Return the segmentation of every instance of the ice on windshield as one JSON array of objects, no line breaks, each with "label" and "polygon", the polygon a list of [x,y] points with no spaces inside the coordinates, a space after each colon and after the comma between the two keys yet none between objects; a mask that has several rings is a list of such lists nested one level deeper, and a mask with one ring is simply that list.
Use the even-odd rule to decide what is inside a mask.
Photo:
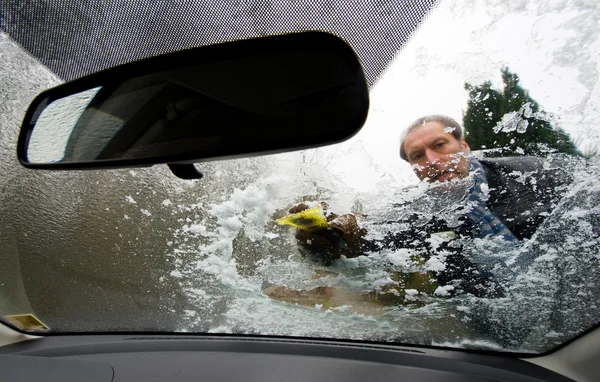
[{"label": "ice on windshield", "polygon": [[[1,75],[18,77],[22,64],[37,74],[35,90],[9,81],[19,98],[18,102],[0,102],[2,121],[2,218],[5,267],[0,280],[0,313],[5,315],[33,313],[53,331],[157,331],[231,333],[351,339],[505,351],[542,353],[574,337],[600,322],[600,307],[593,303],[599,293],[600,205],[597,53],[599,41],[596,6],[583,4],[571,10],[534,4],[487,6],[464,6],[443,1],[372,89],[371,113],[364,129],[351,140],[335,146],[264,157],[197,164],[206,177],[197,182],[176,179],[165,166],[120,171],[51,173],[26,171],[15,163],[12,144],[28,100],[57,80],[24,55],[3,33],[0,43],[15,59]],[[403,162],[399,154],[401,132],[417,118],[432,114],[448,116],[460,122],[472,152],[455,156],[454,165],[466,164],[466,176],[442,182],[444,173],[427,171],[429,164]],[[322,215],[329,229],[323,243],[318,232],[303,233],[280,220],[305,210]],[[441,131],[451,138],[458,128],[444,125]],[[426,180],[421,182],[414,170],[421,169]],[[311,219],[301,221],[311,228]]]}]

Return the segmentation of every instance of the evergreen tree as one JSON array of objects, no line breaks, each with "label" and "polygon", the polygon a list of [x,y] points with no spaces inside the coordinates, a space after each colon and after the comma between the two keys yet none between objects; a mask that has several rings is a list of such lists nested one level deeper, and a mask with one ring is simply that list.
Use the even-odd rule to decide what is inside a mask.
[{"label": "evergreen tree", "polygon": [[553,152],[561,152],[573,155],[582,155],[575,144],[567,133],[550,122],[550,116],[542,110],[539,105],[520,84],[518,76],[507,68],[503,68],[502,73],[504,87],[503,91],[493,90],[491,82],[487,81],[480,85],[465,84],[465,88],[468,92],[469,98],[463,118],[467,141],[473,150],[486,149],[496,149],[488,152],[486,156],[499,156],[526,155],[543,156]]}]

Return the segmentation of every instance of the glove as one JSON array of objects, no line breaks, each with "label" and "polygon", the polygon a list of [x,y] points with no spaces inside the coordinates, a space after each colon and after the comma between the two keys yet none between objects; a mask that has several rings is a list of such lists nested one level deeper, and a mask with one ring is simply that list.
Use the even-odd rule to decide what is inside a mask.
[{"label": "glove", "polygon": [[[328,265],[334,260],[338,259],[343,255],[349,258],[359,257],[363,252],[363,247],[367,241],[363,238],[366,234],[366,230],[359,227],[356,218],[353,214],[348,214],[338,215],[328,211],[328,206],[325,202],[321,202],[321,206],[325,215],[329,228],[312,232],[297,229],[295,235],[298,242],[300,252],[316,260],[319,260]],[[289,211],[291,213],[297,213],[309,208],[306,204],[302,203],[292,207]]]}]

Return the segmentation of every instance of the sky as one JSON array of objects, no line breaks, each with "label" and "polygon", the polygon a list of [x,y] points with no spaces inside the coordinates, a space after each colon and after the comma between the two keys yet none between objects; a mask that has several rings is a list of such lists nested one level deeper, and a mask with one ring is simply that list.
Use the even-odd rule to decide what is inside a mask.
[{"label": "sky", "polygon": [[[558,1],[536,2],[518,1],[505,4],[501,2],[455,1],[444,1],[433,11],[372,89],[369,119],[361,132],[345,145],[351,147],[360,144],[373,159],[373,164],[390,173],[403,184],[417,182],[411,170],[398,156],[398,143],[402,129],[420,116],[431,114],[446,114],[461,122],[468,96],[464,88],[465,81],[477,85],[489,79],[500,90],[502,83],[500,69],[505,66],[518,75],[523,86],[545,111],[553,113],[560,126],[569,133],[583,151],[590,147],[600,147],[600,105],[599,73],[600,69],[600,4],[596,1],[581,1],[564,9],[566,2]],[[374,188],[374,179],[368,177],[362,181],[343,176],[357,189],[365,191]],[[342,173],[355,172],[360,165],[354,160],[345,170],[340,157],[337,172]]]}]

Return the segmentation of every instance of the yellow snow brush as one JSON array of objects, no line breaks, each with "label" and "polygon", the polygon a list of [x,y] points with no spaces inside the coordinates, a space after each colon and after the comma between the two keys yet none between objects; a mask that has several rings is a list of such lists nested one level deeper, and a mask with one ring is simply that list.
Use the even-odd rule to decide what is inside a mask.
[{"label": "yellow snow brush", "polygon": [[276,220],[277,223],[281,225],[289,225],[308,232],[313,232],[329,228],[328,227],[328,223],[324,216],[320,207],[317,207],[305,210]]}]

